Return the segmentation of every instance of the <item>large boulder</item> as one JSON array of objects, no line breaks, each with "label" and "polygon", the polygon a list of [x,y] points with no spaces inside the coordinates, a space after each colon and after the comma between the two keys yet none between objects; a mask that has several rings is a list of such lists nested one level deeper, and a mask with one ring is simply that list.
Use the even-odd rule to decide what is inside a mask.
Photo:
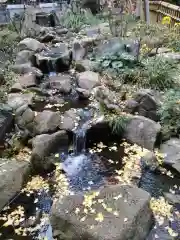
[{"label": "large boulder", "polygon": [[173,138],[165,142],[161,145],[160,150],[164,155],[164,163],[172,167],[178,171],[180,174],[180,139],[176,138]]},{"label": "large boulder", "polygon": [[70,239],[74,240],[85,239],[100,240],[104,239],[109,240],[144,240],[149,232],[152,224],[152,213],[149,206],[150,197],[148,193],[138,188],[130,186],[118,186],[120,185],[112,186],[113,185],[98,190],[99,191],[98,197],[92,200],[92,205],[87,214],[84,214],[83,200],[84,200],[83,194],[79,194],[68,196],[63,199],[59,199],[52,205],[51,222],[53,229],[62,231],[65,235],[69,235]]},{"label": "large boulder", "polygon": [[40,170],[48,169],[52,163],[50,158],[48,158],[49,155],[54,152],[61,148],[63,146],[67,146],[68,144],[68,137],[65,131],[58,131],[58,132],[51,134],[45,134],[39,135],[32,139],[32,149],[31,162],[34,168]]},{"label": "large boulder", "polygon": [[52,133],[54,132],[60,127],[61,123],[61,117],[60,112],[53,112],[48,110],[44,110],[44,111],[37,113],[37,114],[34,119],[34,131],[35,135],[47,133]]},{"label": "large boulder", "polygon": [[77,79],[78,85],[79,87],[84,89],[91,90],[95,87],[99,85],[100,85],[100,78],[99,74],[91,71],[84,71],[86,72],[79,73]]},{"label": "large boulder", "polygon": [[161,129],[161,127],[159,123],[154,122],[154,121],[149,119],[142,116],[131,116],[131,120],[128,123],[125,129],[124,134],[124,138],[131,142],[131,143],[135,143],[149,150],[153,150],[156,142],[157,137]]},{"label": "large boulder", "polygon": [[23,40],[19,42],[18,46],[20,50],[30,50],[36,52],[41,51],[46,48],[45,47],[45,45],[44,44],[39,42],[38,40],[31,38],[27,38],[23,39]]},{"label": "large boulder", "polygon": [[29,167],[29,163],[24,161],[18,161],[11,159],[10,160],[6,159],[0,159],[0,209],[2,209],[5,204],[10,200],[20,191],[25,179],[27,172],[28,174]]},{"label": "large boulder", "polygon": [[34,97],[33,93],[23,93],[25,94],[19,93],[12,93],[8,94],[8,105],[14,110],[15,110],[20,107],[24,105],[25,104],[32,105],[33,99],[33,95]]}]

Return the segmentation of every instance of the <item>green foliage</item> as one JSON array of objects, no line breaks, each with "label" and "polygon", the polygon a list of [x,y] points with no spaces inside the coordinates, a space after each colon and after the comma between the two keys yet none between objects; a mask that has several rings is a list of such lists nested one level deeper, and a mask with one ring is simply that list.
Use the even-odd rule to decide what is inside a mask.
[{"label": "green foliage", "polygon": [[17,44],[20,40],[20,36],[14,31],[12,31],[7,28],[6,28],[0,31],[0,51],[4,52],[5,54],[9,56],[9,57],[13,55],[15,48]]},{"label": "green foliage", "polygon": [[3,69],[0,69],[0,71],[2,75],[4,78],[4,82],[0,87],[0,101],[2,102],[6,102],[7,98],[7,95],[12,85],[16,80],[17,76],[15,73],[10,70],[9,65],[7,62],[8,65],[3,66]]},{"label": "green foliage", "polygon": [[90,12],[88,11],[75,12],[68,10],[70,11],[66,11],[64,15],[63,15],[61,19],[61,23],[64,27],[73,29],[75,31],[79,31],[83,26],[88,25],[94,25],[98,24],[102,22],[102,20],[101,20],[95,16]]},{"label": "green foliage", "polygon": [[171,89],[165,93],[163,103],[159,109],[158,112],[160,116],[161,126],[162,124],[162,130],[163,134],[167,136],[167,134],[170,135],[178,135],[180,131],[180,91],[178,90]]},{"label": "green foliage", "polygon": [[132,69],[133,68],[137,65],[137,62],[136,57],[135,57],[131,54],[124,51],[125,52],[121,51],[116,53],[111,55],[111,54],[106,55],[96,60],[97,63],[95,71],[96,70],[101,71],[99,72],[106,71],[119,75],[119,74],[123,74],[124,70],[124,69],[128,68]]},{"label": "green foliage", "polygon": [[[165,90],[178,86],[178,76],[180,73],[177,63],[174,61],[170,60],[160,57],[150,57],[152,58],[147,58],[141,62],[132,61],[122,61],[123,65],[121,68],[118,65],[117,70],[113,68],[113,72],[116,70],[117,75],[120,80],[124,83],[129,83],[138,85],[140,87],[157,89],[158,90]],[[110,64],[108,66],[112,68],[111,62],[106,62]]]},{"label": "green foliage", "polygon": [[110,128],[111,126],[112,132],[112,133],[117,134],[118,134],[118,135],[123,133],[127,125],[130,120],[130,117],[128,115],[122,114],[120,115],[111,115],[108,120],[109,124]]},{"label": "green foliage", "polygon": [[145,85],[145,87],[149,87],[154,88],[160,90],[165,90],[171,88],[173,88],[177,82],[177,80],[176,78],[180,72],[177,66],[177,63],[171,60],[169,60],[165,58],[159,57],[154,57],[152,58],[148,58],[143,62],[144,66],[144,67],[141,74],[142,76],[142,80],[141,85]]}]

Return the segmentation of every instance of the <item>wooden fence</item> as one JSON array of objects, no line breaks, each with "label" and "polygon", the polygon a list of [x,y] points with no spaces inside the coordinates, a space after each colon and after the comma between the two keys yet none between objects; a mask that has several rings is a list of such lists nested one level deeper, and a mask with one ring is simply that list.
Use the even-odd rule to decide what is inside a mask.
[{"label": "wooden fence", "polygon": [[171,18],[171,22],[170,26],[172,26],[176,23],[179,23],[180,21],[180,7],[166,2],[160,1],[150,1],[149,5],[150,11],[150,18],[151,22],[154,22],[161,23],[163,17],[167,16]]}]

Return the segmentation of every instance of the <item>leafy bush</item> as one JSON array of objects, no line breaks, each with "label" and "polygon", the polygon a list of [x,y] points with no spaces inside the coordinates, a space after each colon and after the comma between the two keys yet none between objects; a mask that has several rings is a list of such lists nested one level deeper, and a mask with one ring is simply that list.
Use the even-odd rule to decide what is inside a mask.
[{"label": "leafy bush", "polygon": [[143,61],[144,67],[141,74],[142,76],[142,80],[141,85],[145,85],[143,86],[148,87],[154,88],[159,90],[163,90],[171,88],[173,88],[177,82],[177,80],[176,78],[180,72],[177,66],[177,63],[171,60],[166,59],[161,57],[155,57],[151,58],[147,58],[144,62]]},{"label": "leafy bush", "polygon": [[171,135],[175,135],[179,134],[180,130],[180,91],[178,90],[170,89],[172,90],[167,91],[164,96],[164,100],[163,103],[159,109],[158,112],[160,116],[161,125],[162,125],[163,134],[167,136],[167,134]]}]

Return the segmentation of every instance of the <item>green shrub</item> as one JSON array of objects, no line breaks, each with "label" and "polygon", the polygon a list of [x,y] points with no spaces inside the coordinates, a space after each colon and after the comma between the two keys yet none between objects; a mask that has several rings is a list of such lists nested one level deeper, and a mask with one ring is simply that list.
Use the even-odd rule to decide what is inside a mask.
[{"label": "green shrub", "polygon": [[141,74],[143,79],[142,85],[145,85],[145,87],[149,87],[154,88],[160,90],[164,90],[172,88],[178,83],[176,79],[180,72],[177,66],[177,63],[172,60],[170,60],[160,57],[155,57],[151,58],[147,58],[144,62],[144,67],[142,70],[142,74]]},{"label": "green shrub", "polygon": [[110,71],[115,72],[116,69],[116,74],[119,79],[124,83],[128,83],[135,84],[140,87],[147,88],[152,88],[158,90],[166,90],[175,87],[179,85],[178,76],[180,75],[180,71],[178,66],[177,63],[171,60],[171,61],[167,59],[163,59],[162,57],[152,57],[144,60],[142,62],[130,61],[129,62],[120,60],[120,64],[122,61],[122,63],[121,67],[117,66],[117,69],[113,68],[113,66],[109,60],[107,62],[112,69],[113,70]]},{"label": "green shrub", "polygon": [[101,20],[92,14],[91,12],[87,11],[82,11],[79,13],[74,12],[69,10],[70,11],[66,11],[64,15],[61,18],[61,23],[64,27],[73,29],[75,31],[79,31],[83,26],[88,25],[94,25],[98,24],[102,22],[102,20]]},{"label": "green shrub", "polygon": [[4,52],[4,53],[10,57],[13,55],[15,48],[17,44],[20,40],[20,36],[14,31],[12,31],[7,28],[6,28],[0,31],[0,51]]},{"label": "green shrub", "polygon": [[158,112],[160,116],[160,120],[161,122],[163,135],[178,135],[180,131],[180,90],[176,90],[172,89],[168,91],[167,91],[164,96],[163,99],[163,103],[159,109]]}]

